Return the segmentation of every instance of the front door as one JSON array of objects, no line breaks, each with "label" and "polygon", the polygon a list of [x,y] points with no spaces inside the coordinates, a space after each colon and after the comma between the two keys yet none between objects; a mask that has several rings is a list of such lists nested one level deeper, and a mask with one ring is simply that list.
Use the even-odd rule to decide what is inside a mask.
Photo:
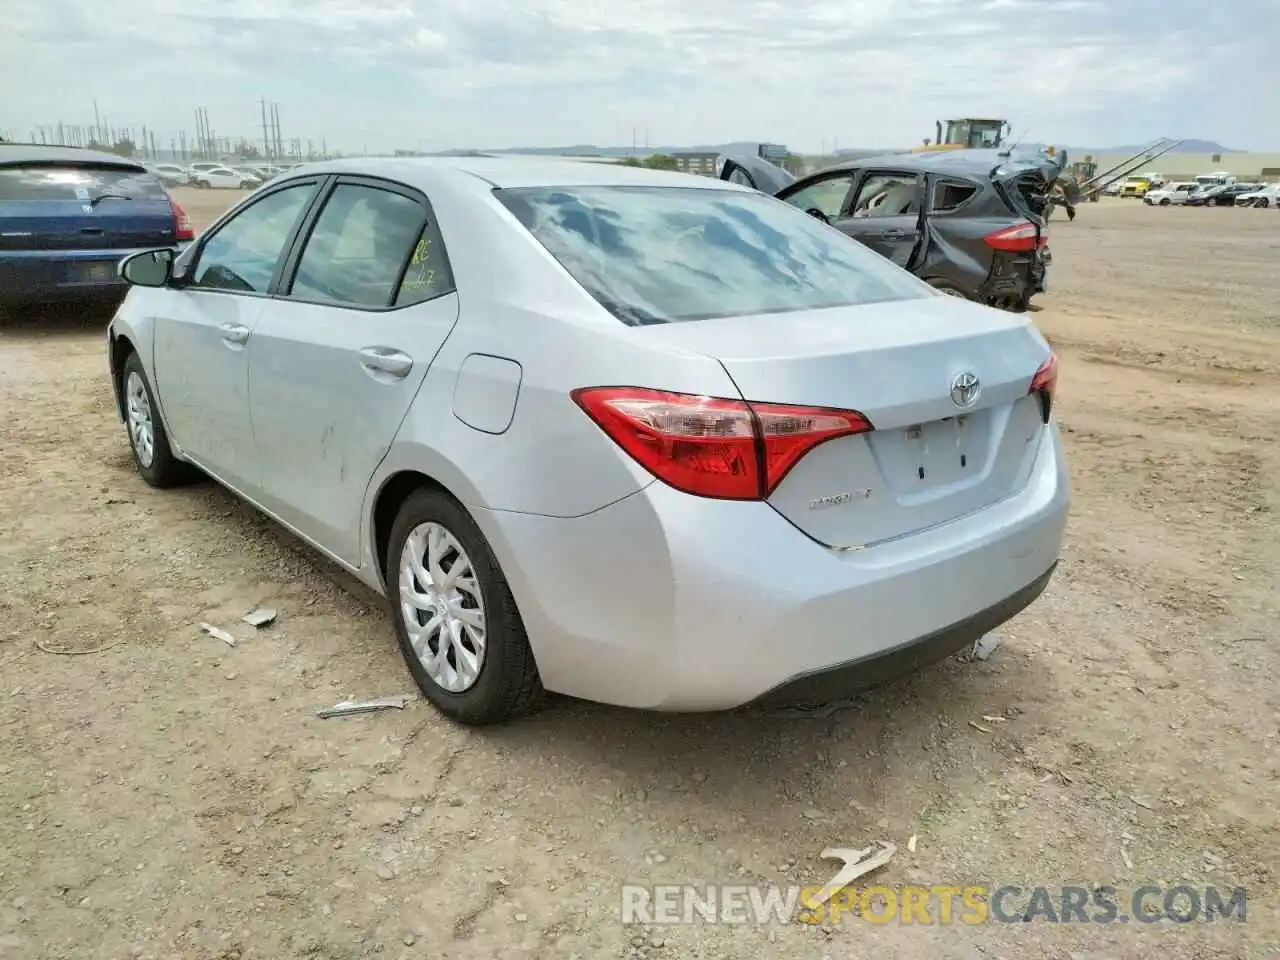
[{"label": "front door", "polygon": [[272,302],[255,329],[249,375],[252,420],[263,481],[261,504],[330,553],[354,565],[359,562],[361,508],[368,481],[388,450],[429,367],[457,319],[458,301],[442,240],[425,196],[381,181],[340,177],[328,194],[300,251],[289,259],[284,298]]},{"label": "front door", "polygon": [[170,432],[181,451],[200,466],[246,494],[254,495],[257,476],[249,412],[248,377],[251,337],[267,301],[265,297],[296,227],[317,190],[317,181],[306,181],[267,193],[226,220],[201,241],[179,287],[158,291],[153,341],[155,384]]},{"label": "front door", "polygon": [[913,265],[915,251],[920,239],[920,217],[924,194],[923,177],[915,173],[872,171],[861,179],[840,219],[832,224],[906,270]]}]

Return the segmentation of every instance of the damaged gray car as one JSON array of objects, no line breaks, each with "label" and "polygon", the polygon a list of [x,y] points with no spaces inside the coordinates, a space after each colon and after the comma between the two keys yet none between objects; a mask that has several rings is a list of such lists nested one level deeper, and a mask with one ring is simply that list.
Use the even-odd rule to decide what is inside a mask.
[{"label": "damaged gray car", "polygon": [[972,149],[859,158],[798,179],[760,156],[721,155],[717,167],[719,178],[751,186],[805,210],[898,264],[943,292],[993,306],[1016,311],[1026,310],[1033,296],[1046,290],[1047,269],[1051,261],[1047,225],[1051,189],[1065,163],[1066,152],[1027,148],[993,150]]}]

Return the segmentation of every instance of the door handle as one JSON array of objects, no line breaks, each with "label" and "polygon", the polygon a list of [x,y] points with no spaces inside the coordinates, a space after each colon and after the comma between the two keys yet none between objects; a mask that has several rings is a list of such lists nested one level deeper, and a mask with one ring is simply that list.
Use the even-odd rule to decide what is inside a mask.
[{"label": "door handle", "polygon": [[223,339],[229,343],[234,344],[244,344],[250,336],[250,329],[240,324],[229,323],[225,323],[220,326],[220,331]]},{"label": "door handle", "polygon": [[911,234],[911,232],[899,229],[889,229],[881,232],[880,237],[887,240],[900,240],[908,238]]},{"label": "door handle", "polygon": [[360,361],[362,366],[368,370],[389,375],[396,378],[403,378],[409,374],[413,366],[414,360],[403,352],[386,347],[373,346],[360,349]]}]

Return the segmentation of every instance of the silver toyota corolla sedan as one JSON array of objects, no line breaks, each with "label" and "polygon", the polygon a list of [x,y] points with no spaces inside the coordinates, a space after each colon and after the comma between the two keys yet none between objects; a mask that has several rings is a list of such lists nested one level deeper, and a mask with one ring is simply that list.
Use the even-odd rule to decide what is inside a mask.
[{"label": "silver toyota corolla sedan", "polygon": [[1058,367],[1046,342],[1024,318],[946,296],[790,204],[720,180],[618,166],[527,158],[353,159],[301,167],[271,182],[216,221],[185,253],[144,252],[120,263],[131,290],[109,328],[110,375],[140,475],[157,488],[207,473],[387,597],[403,654],[423,693],[450,718],[479,725],[527,711],[545,690],[615,704],[663,710],[721,710],[764,698],[819,701],[955,652],[1023,609],[1046,587],[1058,556],[1069,504],[1066,470],[1052,407]]}]

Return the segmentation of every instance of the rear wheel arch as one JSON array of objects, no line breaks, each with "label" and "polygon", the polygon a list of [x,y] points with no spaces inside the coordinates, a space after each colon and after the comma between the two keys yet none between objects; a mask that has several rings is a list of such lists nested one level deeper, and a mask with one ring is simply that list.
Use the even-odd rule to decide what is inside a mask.
[{"label": "rear wheel arch", "polygon": [[394,474],[384,482],[375,497],[371,518],[374,555],[374,560],[379,577],[385,588],[387,571],[386,558],[391,532],[402,505],[416,491],[425,489],[441,491],[461,505],[461,501],[442,483],[425,473],[414,470],[403,470]]}]

